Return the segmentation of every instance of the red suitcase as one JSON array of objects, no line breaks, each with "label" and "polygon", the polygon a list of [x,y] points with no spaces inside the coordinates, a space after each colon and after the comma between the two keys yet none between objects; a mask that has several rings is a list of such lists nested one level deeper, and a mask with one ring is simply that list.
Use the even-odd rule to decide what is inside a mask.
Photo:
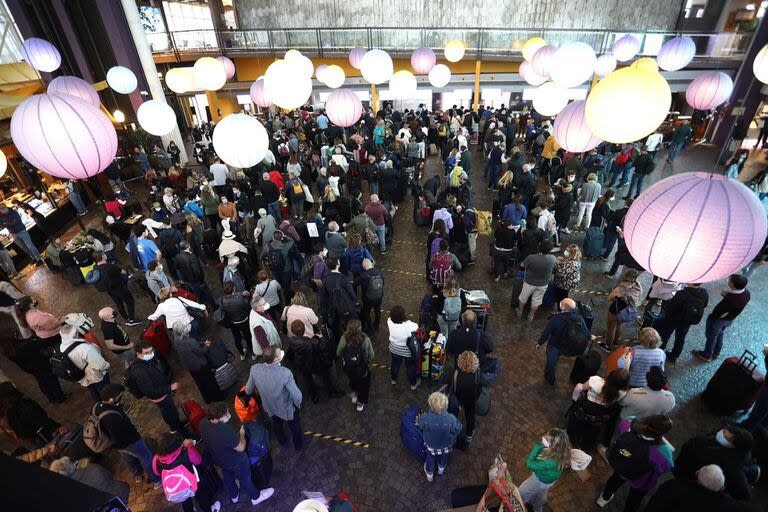
[{"label": "red suitcase", "polygon": [[158,352],[163,355],[167,354],[170,348],[170,339],[165,325],[162,320],[154,320],[147,328],[142,335],[142,338],[153,345]]},{"label": "red suitcase", "polygon": [[200,404],[194,400],[187,400],[182,403],[182,409],[187,417],[188,424],[191,427],[195,434],[199,435],[199,427],[202,420],[206,417],[206,413]]},{"label": "red suitcase", "polygon": [[727,358],[721,365],[711,379],[702,395],[702,399],[715,414],[721,416],[729,416],[740,410],[747,410],[752,406],[761,388],[764,384],[765,377],[757,369],[756,357],[752,352],[745,350],[741,357],[735,357]]}]

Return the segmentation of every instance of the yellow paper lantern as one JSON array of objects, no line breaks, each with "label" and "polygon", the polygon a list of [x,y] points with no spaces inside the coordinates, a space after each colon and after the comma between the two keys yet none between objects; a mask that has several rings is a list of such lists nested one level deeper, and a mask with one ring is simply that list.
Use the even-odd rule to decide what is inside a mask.
[{"label": "yellow paper lantern", "polygon": [[668,114],[671,103],[671,91],[667,82],[660,74],[635,67],[626,67],[613,72],[598,82],[592,90],[587,100],[585,111],[588,126],[597,137],[612,143],[625,143],[637,141],[651,133],[662,123]]},{"label": "yellow paper lantern", "polygon": [[410,72],[406,70],[402,70],[394,73],[389,82],[389,89],[393,98],[403,100],[412,98],[416,94],[417,86],[417,81],[414,75]]},{"label": "yellow paper lantern", "polygon": [[344,83],[346,77],[343,68],[337,65],[329,65],[322,73],[322,77],[320,80],[326,84],[330,88],[335,89],[341,87]]},{"label": "yellow paper lantern", "polygon": [[543,38],[539,37],[534,37],[527,40],[523,46],[522,51],[523,56],[526,61],[531,61],[536,52],[541,48],[547,45],[547,42]]},{"label": "yellow paper lantern", "polygon": [[655,59],[646,57],[639,59],[633,63],[630,67],[644,70],[649,72],[658,73],[659,69],[658,65]]},{"label": "yellow paper lantern", "polygon": [[191,67],[171,68],[165,75],[165,81],[166,85],[170,90],[179,94],[183,94],[197,89],[194,73]]},{"label": "yellow paper lantern", "polygon": [[445,45],[444,50],[444,54],[447,61],[451,62],[456,62],[460,61],[463,57],[465,53],[466,48],[463,42],[459,40],[452,40]]}]

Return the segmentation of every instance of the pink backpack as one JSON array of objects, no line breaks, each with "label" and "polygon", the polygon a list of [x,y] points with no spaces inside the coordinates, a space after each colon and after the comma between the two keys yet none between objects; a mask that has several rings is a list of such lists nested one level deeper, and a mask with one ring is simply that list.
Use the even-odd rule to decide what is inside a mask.
[{"label": "pink backpack", "polygon": [[174,503],[181,503],[190,498],[195,496],[198,487],[199,477],[196,467],[192,464],[192,472],[183,464],[180,464],[175,467],[167,469],[162,469],[161,476],[162,487],[168,501]]},{"label": "pink backpack", "polygon": [[438,253],[433,256],[431,275],[431,279],[435,286],[441,288],[444,286],[446,279],[454,275],[454,272],[452,266],[452,256],[449,252],[443,253]]}]

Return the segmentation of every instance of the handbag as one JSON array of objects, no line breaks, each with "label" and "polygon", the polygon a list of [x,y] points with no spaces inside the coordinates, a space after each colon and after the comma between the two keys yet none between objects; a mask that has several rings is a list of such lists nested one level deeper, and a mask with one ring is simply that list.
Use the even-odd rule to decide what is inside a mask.
[{"label": "handbag", "polygon": [[619,310],[617,314],[618,321],[622,324],[629,323],[636,321],[638,315],[638,311],[636,307],[631,305],[627,305],[627,306]]},{"label": "handbag", "polygon": [[223,391],[231,387],[237,383],[238,375],[234,366],[230,362],[226,362],[214,371],[214,376],[220,390]]},{"label": "handbag", "polygon": [[305,202],[313,203],[315,202],[310,190],[310,189],[306,184],[302,183],[302,187],[303,189]]},{"label": "handbag", "polygon": [[475,402],[475,414],[481,416],[486,416],[490,409],[491,403],[490,399],[489,390],[487,386],[480,386],[480,391],[478,396]]},{"label": "handbag", "polygon": [[222,298],[219,298],[219,307],[214,311],[213,316],[215,322],[222,327],[227,328],[232,328],[232,322],[228,317],[223,309]]},{"label": "handbag", "polygon": [[200,320],[205,317],[205,310],[196,308],[188,305],[185,301],[177,297],[177,298],[182,304],[186,310],[189,315],[194,319]]}]

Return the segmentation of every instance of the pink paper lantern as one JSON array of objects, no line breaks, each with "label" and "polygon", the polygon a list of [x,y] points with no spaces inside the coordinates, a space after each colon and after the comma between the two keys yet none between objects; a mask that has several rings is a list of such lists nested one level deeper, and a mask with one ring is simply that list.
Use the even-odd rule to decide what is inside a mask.
[{"label": "pink paper lantern", "polygon": [[577,100],[566,106],[557,116],[554,123],[553,134],[559,145],[569,151],[575,153],[579,153],[588,151],[600,144],[601,139],[595,136],[587,124],[585,116],[586,100]]},{"label": "pink paper lantern", "polygon": [[414,71],[419,74],[427,74],[436,64],[436,56],[433,50],[427,47],[421,47],[414,51],[411,56],[411,65]]},{"label": "pink paper lantern", "polygon": [[264,87],[264,81],[262,77],[254,81],[250,88],[250,96],[254,103],[258,106],[262,108],[268,108],[273,105],[272,101],[267,97]]},{"label": "pink paper lantern", "polygon": [[711,71],[702,74],[693,80],[688,87],[685,95],[687,103],[692,107],[699,110],[708,110],[713,109],[725,102],[730,97],[734,87],[733,81],[730,76],[725,73],[718,71]]},{"label": "pink paper lantern", "polygon": [[531,63],[527,61],[523,61],[519,67],[519,73],[524,80],[529,84],[533,86],[538,86],[542,84],[547,81],[547,78],[539,75],[533,70]]},{"label": "pink paper lantern", "polygon": [[357,94],[350,90],[346,89],[336,89],[328,98],[325,104],[326,113],[330,121],[334,124],[341,127],[348,127],[354,125],[360,118],[362,114],[362,104],[360,99]]},{"label": "pink paper lantern", "polygon": [[233,61],[225,56],[220,56],[215,59],[221,61],[224,66],[226,72],[226,76],[228,80],[234,77],[236,69]]},{"label": "pink paper lantern", "polygon": [[660,278],[685,283],[704,283],[718,280],[738,271],[754,258],[764,244],[768,230],[768,222],[762,205],[755,194],[742,183],[724,176],[703,172],[678,174],[659,181],[638,197],[629,210],[624,222],[625,240],[630,253],[641,266]]},{"label": "pink paper lantern", "polygon": [[357,46],[350,52],[349,57],[349,61],[352,66],[357,69],[360,69],[363,58],[367,52],[366,48],[359,46]]},{"label": "pink paper lantern", "polygon": [[32,96],[21,103],[16,109],[11,120],[11,136],[20,154],[34,166],[52,175],[67,179],[84,179],[100,173],[113,161],[117,148],[117,138],[115,129],[109,119],[96,107],[81,98],[66,94],[59,95],[44,94]]},{"label": "pink paper lantern", "polygon": [[557,47],[553,45],[546,45],[536,51],[531,61],[532,67],[536,74],[543,77],[549,77],[554,55],[557,50]]},{"label": "pink paper lantern", "polygon": [[53,79],[49,84],[47,90],[48,94],[67,94],[78,97],[88,102],[97,107],[100,107],[100,99],[96,90],[86,81],[77,77],[71,76],[61,76]]},{"label": "pink paper lantern", "polygon": [[22,58],[34,68],[39,71],[46,72],[51,72],[59,68],[61,61],[61,55],[57,48],[48,41],[40,38],[31,37],[25,40],[21,49]]},{"label": "pink paper lantern", "polygon": [[696,52],[696,47],[694,41],[689,37],[676,37],[665,42],[659,51],[656,58],[657,63],[660,68],[667,71],[676,71],[681,69],[688,65],[694,57]]}]

